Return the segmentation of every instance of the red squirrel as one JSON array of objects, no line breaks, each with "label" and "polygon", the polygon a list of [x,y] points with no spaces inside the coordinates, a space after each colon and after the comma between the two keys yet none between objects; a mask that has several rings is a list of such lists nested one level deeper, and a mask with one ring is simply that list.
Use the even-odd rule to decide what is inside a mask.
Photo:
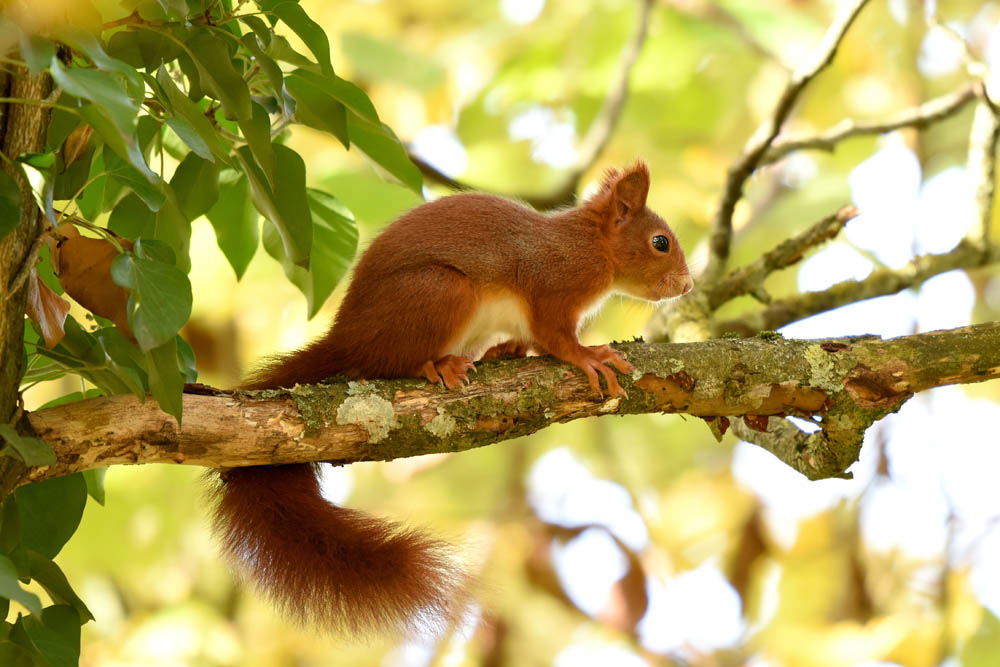
[{"label": "red squirrel", "polygon": [[[318,382],[335,375],[357,378],[423,377],[452,389],[466,382],[475,359],[525,355],[530,350],[553,355],[578,367],[598,395],[602,377],[610,395],[625,395],[611,367],[623,373],[633,370],[621,354],[608,346],[585,347],[578,340],[579,325],[613,291],[651,301],[683,295],[693,286],[683,252],[669,226],[645,205],[651,177],[641,161],[624,171],[609,170],[598,192],[576,207],[545,216],[510,200],[486,194],[457,194],[418,206],[388,225],[361,256],[329,333],[303,348],[265,364],[242,385],[246,389],[278,388]],[[322,499],[314,464],[235,468],[222,473],[215,523],[228,559],[267,597],[295,619],[357,636],[435,627],[457,612],[465,579],[443,542]]]}]

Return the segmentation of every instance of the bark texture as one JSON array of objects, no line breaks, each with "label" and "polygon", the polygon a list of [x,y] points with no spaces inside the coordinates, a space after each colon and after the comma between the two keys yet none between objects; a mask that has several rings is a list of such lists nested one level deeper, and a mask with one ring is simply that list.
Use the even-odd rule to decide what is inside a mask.
[{"label": "bark texture", "polygon": [[[19,380],[21,376],[24,317],[27,296],[26,281],[16,290],[11,289],[19,273],[31,267],[25,267],[33,245],[41,232],[41,212],[35,204],[29,185],[10,162],[22,153],[42,151],[51,111],[44,106],[27,104],[0,104],[0,150],[6,158],[0,162],[0,167],[17,181],[20,189],[21,215],[18,225],[0,241],[0,368],[0,423],[5,423],[16,417],[19,401]],[[43,100],[52,90],[51,77],[46,73],[32,76],[25,70],[14,68],[13,73],[0,72],[0,97]],[[0,460],[0,499],[25,474],[24,465],[9,456]]]},{"label": "bark texture", "polygon": [[620,380],[630,396],[604,400],[591,393],[584,378],[572,368],[546,357],[481,363],[474,384],[450,392],[414,379],[308,385],[289,390],[184,395],[184,429],[152,402],[125,395],[90,399],[32,413],[27,417],[36,434],[54,447],[59,460],[56,466],[32,469],[23,482],[109,465],[159,462],[224,467],[326,460],[336,463],[391,459],[445,451],[460,451],[532,433],[551,424],[590,416],[653,413],[684,413],[704,418],[717,434],[723,432],[731,419],[740,419],[752,429],[766,429],[770,416],[796,415],[814,420],[822,428],[793,447],[776,447],[773,453],[812,479],[842,475],[858,455],[864,432],[874,421],[899,408],[914,393],[939,385],[976,382],[1000,377],[1000,322],[884,340],[874,337],[787,341],[776,335],[685,344],[617,344],[637,370]]}]

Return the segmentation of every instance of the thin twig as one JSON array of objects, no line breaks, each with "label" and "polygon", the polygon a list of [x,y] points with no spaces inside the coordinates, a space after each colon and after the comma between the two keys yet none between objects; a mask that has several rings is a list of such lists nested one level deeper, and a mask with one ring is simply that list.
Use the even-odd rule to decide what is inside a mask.
[{"label": "thin twig", "polygon": [[641,0],[633,34],[620,55],[617,77],[604,99],[602,106],[581,141],[573,171],[573,179],[577,183],[582,175],[597,159],[607,144],[621,116],[628,93],[630,75],[647,37],[651,10],[654,0]]},{"label": "thin twig", "polygon": [[47,232],[43,230],[43,233],[36,236],[24,260],[11,281],[3,297],[4,302],[8,301],[15,294],[23,287],[32,269],[35,265],[44,242],[44,238]]},{"label": "thin twig", "polygon": [[847,118],[833,126],[815,135],[794,137],[775,141],[760,161],[761,165],[774,163],[793,151],[802,150],[819,150],[832,151],[840,142],[853,137],[885,133],[906,127],[923,128],[954,115],[976,97],[978,84],[972,83],[962,87],[951,93],[935,98],[915,107],[906,110],[890,118],[879,121],[859,122]]},{"label": "thin twig", "polygon": [[718,284],[710,288],[707,293],[709,306],[713,311],[726,302],[738,296],[750,293],[763,303],[772,301],[763,288],[763,282],[773,272],[787,267],[799,261],[807,250],[837,236],[849,220],[857,216],[858,212],[854,206],[848,205],[842,207],[835,213],[824,218],[797,236],[787,239],[748,265],[732,271],[720,280]]},{"label": "thin twig", "polygon": [[964,240],[957,247],[945,254],[928,254],[917,257],[902,267],[895,269],[879,269],[861,281],[849,280],[838,283],[822,291],[798,294],[772,303],[760,310],[744,315],[738,319],[714,323],[714,334],[733,333],[750,336],[761,331],[777,329],[792,322],[839,307],[880,296],[890,295],[921,284],[932,277],[952,270],[973,268],[1000,262],[1000,249]]},{"label": "thin twig", "polygon": [[780,64],[782,60],[758,39],[753,34],[734,14],[720,4],[703,0],[661,0],[662,4],[671,9],[712,22],[729,31],[754,53],[770,61]]},{"label": "thin twig", "polygon": [[966,170],[972,184],[972,193],[974,214],[966,237],[971,241],[986,244],[990,244],[990,231],[994,209],[997,146],[1000,139],[1000,118],[998,110],[985,85],[980,88],[980,100],[977,104],[970,130]]},{"label": "thin twig", "polygon": [[845,6],[840,15],[832,24],[811,57],[794,72],[778,100],[770,117],[761,124],[747,143],[741,154],[729,169],[719,206],[713,220],[709,243],[709,255],[707,264],[701,280],[701,285],[711,285],[720,278],[729,255],[732,235],[732,217],[737,203],[742,197],[745,184],[777,136],[801,94],[811,81],[831,63],[847,31],[869,0],[854,0]]}]

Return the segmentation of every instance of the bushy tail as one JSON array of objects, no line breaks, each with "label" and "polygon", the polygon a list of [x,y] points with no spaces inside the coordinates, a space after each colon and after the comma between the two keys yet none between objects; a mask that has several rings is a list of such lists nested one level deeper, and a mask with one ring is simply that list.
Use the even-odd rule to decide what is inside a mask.
[{"label": "bushy tail", "polygon": [[260,592],[294,620],[352,636],[433,631],[448,623],[461,606],[459,599],[465,583],[446,544],[395,524],[328,503],[321,495],[316,467],[311,464],[236,468],[221,473],[214,525],[230,563]]}]

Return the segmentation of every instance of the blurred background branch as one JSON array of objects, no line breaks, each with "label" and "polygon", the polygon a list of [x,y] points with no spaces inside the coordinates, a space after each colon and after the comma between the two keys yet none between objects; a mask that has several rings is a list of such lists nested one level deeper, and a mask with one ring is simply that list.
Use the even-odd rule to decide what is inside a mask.
[{"label": "blurred background branch", "polygon": [[[637,14],[633,34],[622,50],[616,70],[601,107],[592,121],[587,132],[580,140],[576,149],[576,156],[560,184],[547,193],[500,193],[522,201],[541,211],[554,209],[572,204],[576,199],[580,181],[586,172],[593,167],[613,134],[621,116],[627,99],[631,72],[647,38],[652,8],[657,0],[637,0]],[[482,190],[448,176],[411,150],[410,157],[428,181],[456,191]]]}]

